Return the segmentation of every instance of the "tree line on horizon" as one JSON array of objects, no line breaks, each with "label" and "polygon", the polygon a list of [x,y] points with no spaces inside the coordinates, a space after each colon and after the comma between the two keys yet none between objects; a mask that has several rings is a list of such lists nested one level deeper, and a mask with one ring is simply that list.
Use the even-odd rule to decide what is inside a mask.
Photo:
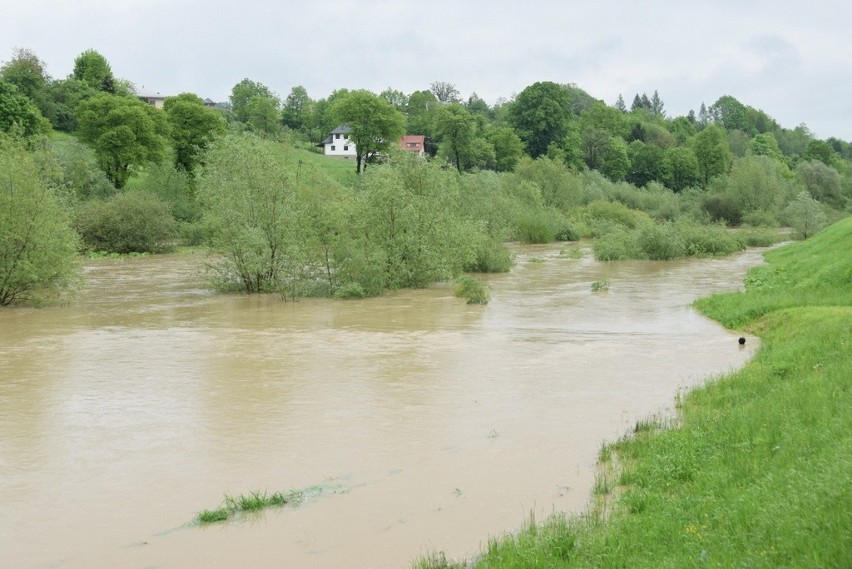
[{"label": "tree line on horizon", "polygon": [[[92,49],[78,55],[70,77],[56,80],[46,75],[44,64],[31,50],[19,49],[0,68],[0,149],[7,167],[16,164],[16,183],[35,188],[22,169],[27,163],[40,180],[39,192],[55,197],[87,249],[119,252],[156,251],[178,238],[187,243],[215,242],[241,264],[256,256],[245,274],[231,265],[219,275],[241,274],[242,286],[248,293],[326,279],[322,294],[377,294],[386,288],[419,286],[468,270],[508,270],[504,240],[539,242],[595,236],[598,258],[665,258],[731,252],[732,243],[700,243],[692,224],[767,226],[793,225],[806,236],[826,221],[848,213],[852,203],[852,145],[839,139],[818,140],[803,124],[787,130],[766,114],[727,95],[684,116],[668,117],[660,93],[635,95],[629,108],[621,95],[612,107],[574,85],[539,81],[491,107],[474,93],[465,100],[453,84],[439,81],[409,95],[390,88],[380,93],[343,89],[315,101],[298,85],[283,100],[260,82],[245,79],[234,85],[228,104],[212,107],[192,92],[166,98],[162,110],[140,100],[131,82],[115,77],[106,58]],[[342,184],[293,157],[296,150],[320,152],[316,144],[340,123],[349,125],[359,153],[355,176]],[[393,158],[395,142],[405,133],[425,135],[428,165]],[[231,223],[247,200],[265,201],[284,217],[274,219],[244,218],[241,225],[252,228],[250,237]],[[400,233],[380,234],[382,212],[392,205],[413,224]],[[300,231],[278,231],[291,214],[299,217]],[[237,154],[258,171],[226,163]],[[413,231],[430,237],[427,242],[414,240]]]}]

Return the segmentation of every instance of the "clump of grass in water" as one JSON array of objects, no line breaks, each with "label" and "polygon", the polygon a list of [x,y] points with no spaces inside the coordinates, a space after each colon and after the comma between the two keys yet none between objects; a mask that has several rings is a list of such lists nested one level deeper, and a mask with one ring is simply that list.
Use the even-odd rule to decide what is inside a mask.
[{"label": "clump of grass in water", "polygon": [[598,280],[593,282],[591,286],[592,292],[605,292],[609,290],[610,283],[608,279]]},{"label": "clump of grass in water", "polygon": [[214,510],[204,510],[198,514],[195,521],[200,525],[204,525],[228,520],[236,514],[247,512],[256,512],[271,507],[282,507],[288,504],[298,504],[304,500],[304,491],[292,491],[287,493],[278,492],[271,494],[264,492],[252,492],[246,495],[233,496],[226,494],[221,506]]}]

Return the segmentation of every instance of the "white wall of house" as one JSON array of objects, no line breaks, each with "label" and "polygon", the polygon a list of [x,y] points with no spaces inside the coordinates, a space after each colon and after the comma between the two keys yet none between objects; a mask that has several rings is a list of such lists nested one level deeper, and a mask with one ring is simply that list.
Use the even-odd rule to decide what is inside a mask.
[{"label": "white wall of house", "polygon": [[354,142],[349,139],[347,133],[331,133],[331,141],[324,145],[324,155],[329,156],[348,158],[356,158],[356,148]]}]

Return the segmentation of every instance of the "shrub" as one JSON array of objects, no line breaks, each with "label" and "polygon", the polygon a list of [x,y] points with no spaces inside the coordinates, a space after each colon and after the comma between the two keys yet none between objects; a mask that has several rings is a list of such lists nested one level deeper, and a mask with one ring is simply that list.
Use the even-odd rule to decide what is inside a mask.
[{"label": "shrub", "polygon": [[556,229],[551,220],[540,211],[530,211],[520,216],[516,221],[516,237],[522,242],[534,244],[542,244],[554,241],[556,234]]},{"label": "shrub", "polygon": [[86,203],[81,206],[76,215],[75,225],[88,249],[119,253],[142,252],[162,252],[170,247],[176,232],[176,224],[167,204],[155,196],[146,192],[128,192],[118,194],[106,200],[99,200]]},{"label": "shrub", "polygon": [[640,259],[644,258],[644,254],[634,237],[635,233],[624,228],[619,228],[595,239],[593,243],[593,250],[596,259],[600,261],[608,261],[630,259]]},{"label": "shrub", "polygon": [[508,272],[515,263],[510,250],[502,243],[490,240],[480,245],[473,262],[467,265],[464,269],[468,272],[497,273]]},{"label": "shrub", "polygon": [[682,221],[675,224],[675,228],[682,239],[685,249],[685,254],[694,257],[701,257],[727,255],[745,249],[745,243],[738,235],[718,225],[700,225]]},{"label": "shrub", "polygon": [[455,296],[467,299],[467,304],[486,304],[490,301],[490,296],[485,286],[479,281],[468,275],[463,275],[458,278],[455,283]]},{"label": "shrub", "polygon": [[708,213],[713,221],[723,221],[730,225],[738,226],[741,223],[743,214],[742,205],[735,197],[727,194],[713,194],[704,198],[702,205],[703,209]]},{"label": "shrub", "polygon": [[673,224],[657,225],[652,223],[641,228],[638,235],[638,243],[646,258],[654,260],[668,260],[684,256],[686,253],[686,245],[684,240]]}]

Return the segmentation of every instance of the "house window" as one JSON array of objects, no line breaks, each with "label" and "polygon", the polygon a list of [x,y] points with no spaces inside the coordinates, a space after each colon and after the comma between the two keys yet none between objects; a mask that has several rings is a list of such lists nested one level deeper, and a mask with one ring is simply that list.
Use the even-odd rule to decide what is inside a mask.
[{"label": "house window", "polygon": [[335,145],[331,145],[330,149],[331,151],[335,151],[336,149]]},{"label": "house window", "polygon": [[349,146],[348,145],[344,145],[343,150],[343,151],[347,151],[349,150]]},{"label": "house window", "polygon": [[340,136],[342,135],[338,134],[335,134],[335,139],[340,139]]}]

